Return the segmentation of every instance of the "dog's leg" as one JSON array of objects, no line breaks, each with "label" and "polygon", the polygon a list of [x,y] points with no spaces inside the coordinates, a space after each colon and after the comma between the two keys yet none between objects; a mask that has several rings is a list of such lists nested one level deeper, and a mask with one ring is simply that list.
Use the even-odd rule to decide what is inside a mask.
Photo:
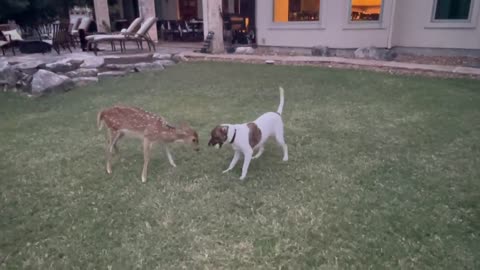
[{"label": "dog's leg", "polygon": [[171,152],[170,152],[168,147],[167,146],[165,147],[167,156],[170,163],[173,167],[176,167],[176,165],[172,157]]},{"label": "dog's leg", "polygon": [[239,160],[241,155],[241,152],[239,151],[235,151],[234,156],[228,168],[228,169],[225,170],[221,173],[225,173],[228,172],[233,169]]},{"label": "dog's leg", "polygon": [[142,182],[146,182],[147,172],[148,165],[150,157],[150,152],[152,145],[152,144],[149,140],[145,138],[143,142],[144,159],[144,163],[142,173],[141,179],[142,177]]},{"label": "dog's leg", "polygon": [[265,149],[263,145],[261,147],[260,145],[260,149],[259,147],[257,154],[251,159],[258,159],[263,153]]},{"label": "dog's leg", "polygon": [[282,127],[277,129],[275,135],[276,140],[278,144],[282,147],[283,151],[283,161],[288,161],[288,147],[286,143],[285,142],[284,138],[283,125]]},{"label": "dog's leg", "polygon": [[242,169],[242,174],[240,178],[240,180],[244,180],[247,174],[250,162],[252,158],[253,150],[251,149],[247,149],[249,150],[244,151],[244,161]]}]

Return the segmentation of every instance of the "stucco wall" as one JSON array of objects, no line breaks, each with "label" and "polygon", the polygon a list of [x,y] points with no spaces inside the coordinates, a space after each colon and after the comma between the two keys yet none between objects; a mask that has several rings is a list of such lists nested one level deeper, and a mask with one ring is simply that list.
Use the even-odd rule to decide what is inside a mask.
[{"label": "stucco wall", "polygon": [[[259,45],[298,47],[311,47],[317,45],[323,45],[335,48],[355,48],[367,46],[385,47],[394,46],[444,48],[480,49],[480,27],[479,23],[480,0],[472,0],[474,3],[471,21],[463,25],[452,23],[431,23],[434,0],[384,0],[382,18],[379,23],[349,22],[349,12],[350,0],[321,0],[320,13],[320,22],[295,22],[273,23],[273,0],[256,0],[257,30],[257,41]],[[393,20],[392,32],[390,34],[390,26]],[[391,16],[395,10],[395,17]]]},{"label": "stucco wall", "polygon": [[447,48],[480,49],[480,27],[479,20],[480,0],[474,0],[470,22],[454,22],[446,23],[432,22],[434,0],[397,0],[396,13],[393,35],[393,45],[397,46],[412,47]]},{"label": "stucco wall", "polygon": [[392,0],[384,0],[384,6],[383,17],[380,22],[368,23],[369,22],[353,23],[349,23],[349,0],[322,0],[320,6],[320,22],[295,22],[273,23],[273,0],[256,0],[257,32],[258,44],[272,46],[310,47],[316,45],[323,45],[338,48],[354,48],[364,46],[369,46],[386,47],[389,33],[390,17],[392,8]]}]

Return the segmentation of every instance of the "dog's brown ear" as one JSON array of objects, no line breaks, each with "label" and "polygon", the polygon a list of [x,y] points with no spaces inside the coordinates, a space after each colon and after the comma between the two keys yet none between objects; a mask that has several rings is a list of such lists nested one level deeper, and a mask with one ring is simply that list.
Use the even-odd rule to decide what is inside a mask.
[{"label": "dog's brown ear", "polygon": [[228,132],[228,127],[224,126],[222,126],[220,130],[221,130],[222,133],[226,135]]}]

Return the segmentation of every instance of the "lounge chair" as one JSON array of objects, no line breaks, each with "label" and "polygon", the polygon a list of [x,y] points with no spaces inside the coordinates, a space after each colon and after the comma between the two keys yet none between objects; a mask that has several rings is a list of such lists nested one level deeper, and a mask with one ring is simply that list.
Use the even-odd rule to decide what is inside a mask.
[{"label": "lounge chair", "polygon": [[152,26],[156,23],[157,19],[156,17],[151,17],[147,19],[141,24],[140,29],[136,32],[132,34],[127,31],[119,34],[105,35],[93,35],[93,37],[88,40],[88,49],[91,45],[95,46],[93,48],[95,54],[97,54],[98,48],[98,43],[105,42],[112,42],[119,41],[122,52],[126,50],[125,43],[127,41],[132,41],[136,42],[141,45],[143,41],[146,41],[149,47],[149,50],[153,49],[155,52],[155,45],[151,38],[149,37],[148,32]]}]

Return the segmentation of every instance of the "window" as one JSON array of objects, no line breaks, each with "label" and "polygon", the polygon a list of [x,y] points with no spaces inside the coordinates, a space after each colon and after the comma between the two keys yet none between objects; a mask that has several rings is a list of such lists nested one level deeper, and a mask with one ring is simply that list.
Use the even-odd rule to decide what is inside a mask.
[{"label": "window", "polygon": [[468,20],[470,12],[471,4],[472,0],[437,0],[435,7],[434,20]]},{"label": "window", "polygon": [[382,0],[351,0],[351,21],[379,21],[382,9]]},{"label": "window", "polygon": [[320,0],[274,0],[274,22],[279,22],[302,21],[319,21]]}]

